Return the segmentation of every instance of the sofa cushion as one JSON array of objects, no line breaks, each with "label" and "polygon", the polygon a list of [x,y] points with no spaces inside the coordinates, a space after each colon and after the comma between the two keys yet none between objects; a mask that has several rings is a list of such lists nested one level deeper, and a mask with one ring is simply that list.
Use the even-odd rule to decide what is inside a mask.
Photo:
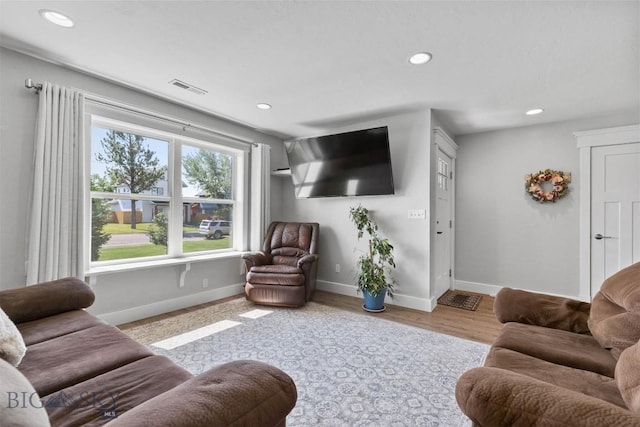
[{"label": "sofa cushion", "polygon": [[493,310],[499,323],[515,322],[555,329],[560,329],[581,334],[589,333],[587,322],[589,318],[589,303],[572,299],[526,291],[520,289],[502,288],[496,296],[493,306]]},{"label": "sofa cushion", "polygon": [[83,425],[104,423],[119,416],[137,406],[158,395],[163,393],[192,378],[192,375],[163,356],[151,356],[133,362],[42,398],[43,403],[46,407],[52,425]]},{"label": "sofa cushion", "polygon": [[2,359],[14,366],[18,366],[25,354],[26,350],[26,346],[21,334],[16,326],[0,307],[0,359]]},{"label": "sofa cushion", "polygon": [[603,348],[609,349],[616,360],[622,351],[640,341],[640,262],[622,270],[605,280],[600,290],[593,299],[588,323],[591,332]]},{"label": "sofa cushion", "polygon": [[279,369],[261,362],[252,360],[237,360],[209,369],[190,380],[140,405],[109,423],[108,427],[154,427],[159,426],[168,427],[217,426],[235,427],[258,426],[285,426],[287,414],[294,408],[297,398],[297,389],[291,377]]},{"label": "sofa cushion", "polygon": [[94,293],[86,283],[76,278],[65,278],[26,287],[6,290],[0,292],[0,306],[16,324],[30,321],[73,310],[86,308],[92,305],[95,299]]},{"label": "sofa cushion", "polygon": [[65,335],[92,327],[105,324],[105,322],[83,310],[75,310],[71,311],[28,322],[18,324],[17,326],[28,346]]},{"label": "sofa cushion", "polygon": [[469,370],[460,377],[456,386],[456,398],[463,412],[471,419],[473,426],[504,427],[531,427],[536,426],[559,427],[639,427],[640,419],[628,410],[602,400],[544,382],[521,374],[498,368],[481,367]]},{"label": "sofa cushion", "polygon": [[272,284],[294,286],[299,286],[304,284],[305,278],[302,270],[297,267],[293,266],[279,264],[277,265],[272,265],[256,266],[252,267],[247,275],[247,282],[254,284]]},{"label": "sofa cushion", "polygon": [[[313,224],[303,223],[276,223],[271,236],[271,240],[268,248],[272,249],[285,247],[307,249],[312,245],[313,231]],[[312,249],[310,252],[314,252]]]},{"label": "sofa cushion", "polygon": [[615,379],[589,371],[556,364],[508,349],[493,347],[490,351],[485,362],[486,367],[499,368],[524,375],[570,390],[601,399],[626,409],[626,405],[619,391]]},{"label": "sofa cushion", "polygon": [[50,394],[139,359],[153,355],[151,351],[142,345],[132,340],[125,334],[115,327],[108,325],[99,325],[29,346],[28,351],[20,366],[20,370],[31,382],[37,392],[42,396]]},{"label": "sofa cushion", "polygon": [[578,334],[566,331],[518,323],[506,323],[493,346],[508,349],[553,363],[573,368],[591,371],[613,378],[616,361],[612,356],[610,352],[602,348],[592,336],[583,334]]},{"label": "sofa cushion", "polygon": [[635,414],[640,415],[640,342],[623,351],[620,356],[616,368],[615,377],[621,394],[629,409]]},{"label": "sofa cushion", "polygon": [[0,359],[0,395],[3,397],[0,400],[0,425],[20,427],[18,426],[41,427],[50,425],[46,412],[40,402],[39,397],[33,387],[20,371],[6,361]]},{"label": "sofa cushion", "polygon": [[502,323],[515,322],[569,331],[579,333],[589,333],[588,323],[590,304],[585,302],[556,296],[537,293],[504,287],[500,290],[496,296],[494,304],[494,312],[497,320]]}]

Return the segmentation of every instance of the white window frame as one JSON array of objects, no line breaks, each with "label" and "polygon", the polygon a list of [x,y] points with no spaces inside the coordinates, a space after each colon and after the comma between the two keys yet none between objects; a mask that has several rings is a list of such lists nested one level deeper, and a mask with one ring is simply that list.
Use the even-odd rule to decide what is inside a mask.
[{"label": "white window frame", "polygon": [[[148,119],[135,114],[102,107],[88,107],[85,116],[85,142],[90,148],[86,150],[85,167],[85,180],[89,183],[91,172],[91,131],[93,126],[115,129],[161,140],[168,141],[168,185],[167,194],[161,196],[154,194],[142,194],[118,193],[117,198],[125,199],[167,201],[170,207],[170,215],[168,233],[168,253],[165,255],[106,261],[91,261],[91,200],[93,196],[104,197],[112,197],[114,193],[91,192],[89,185],[86,186],[84,209],[85,225],[85,265],[89,267],[85,274],[91,276],[104,273],[152,267],[159,265],[187,264],[193,261],[203,261],[220,258],[237,257],[246,249],[248,237],[245,232],[248,215],[246,210],[248,193],[247,188],[248,155],[249,147],[241,147],[236,144],[228,144],[225,140],[214,135],[199,134],[189,135],[185,126],[181,128],[169,123]],[[181,154],[183,145],[210,150],[233,155],[232,200],[218,200],[218,202],[231,204],[233,208],[233,217],[232,228],[233,242],[231,248],[208,251],[182,252],[182,230],[183,202],[203,202],[202,198],[182,196],[182,158]],[[215,203],[217,199],[207,198],[207,202]]]}]

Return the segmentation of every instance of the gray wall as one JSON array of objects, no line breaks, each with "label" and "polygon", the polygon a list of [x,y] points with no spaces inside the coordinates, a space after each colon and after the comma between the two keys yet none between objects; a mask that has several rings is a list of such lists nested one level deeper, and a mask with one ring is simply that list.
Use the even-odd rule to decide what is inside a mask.
[{"label": "gray wall", "polygon": [[[35,82],[48,81],[77,88],[125,103],[206,126],[251,140],[271,144],[273,155],[278,159],[271,164],[277,165],[284,155],[281,140],[255,131],[248,128],[99,79],[9,50],[0,48],[0,172],[0,290],[25,286],[27,219],[31,191],[35,120],[38,97],[24,87],[24,80],[31,77]],[[126,272],[105,274],[98,277],[93,286],[97,299],[91,311],[101,314],[110,314],[107,318],[113,321],[131,320],[171,309],[175,309],[240,292],[242,280],[239,256],[228,259],[195,263],[185,277],[185,287],[178,287],[178,278],[185,267],[169,266]],[[203,288],[203,278],[208,278],[208,289]]]},{"label": "gray wall", "polygon": [[[495,286],[506,286],[587,299],[588,295],[580,295],[578,239],[579,227],[579,152],[572,132],[633,124],[638,122],[638,115],[634,114],[618,114],[600,118],[526,127],[456,137],[458,145],[456,195],[456,276],[458,288],[491,292],[495,291]],[[547,168],[572,172],[570,193],[555,203],[541,204],[532,200],[524,188],[524,175]]]},{"label": "gray wall", "polygon": [[[361,204],[372,211],[383,235],[389,238],[395,249],[397,268],[394,274],[397,284],[396,304],[427,310],[431,293],[429,289],[429,220],[409,220],[406,213],[410,209],[429,209],[429,187],[431,114],[429,110],[358,123],[348,126],[320,131],[317,135],[388,125],[395,189],[395,195],[389,196],[296,199],[290,177],[273,178],[282,181],[283,188],[280,217],[275,219],[298,221],[312,221],[321,223],[320,255],[318,276],[320,289],[356,296],[354,267],[366,243],[357,241],[356,229],[349,219],[349,208]],[[335,264],[340,264],[340,273],[336,272]]]}]

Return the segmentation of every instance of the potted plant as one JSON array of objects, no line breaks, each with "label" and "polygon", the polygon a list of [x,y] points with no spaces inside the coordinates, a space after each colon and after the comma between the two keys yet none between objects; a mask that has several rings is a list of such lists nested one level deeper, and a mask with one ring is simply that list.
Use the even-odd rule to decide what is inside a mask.
[{"label": "potted plant", "polygon": [[357,287],[358,291],[362,291],[364,298],[363,308],[368,311],[379,312],[384,310],[384,299],[386,294],[393,298],[393,280],[390,275],[391,269],[395,267],[393,252],[393,247],[387,238],[382,238],[378,233],[378,226],[367,209],[360,205],[350,208],[350,219],[355,224],[358,231],[358,241],[362,238],[366,232],[368,236],[368,251],[362,254],[358,260]]}]

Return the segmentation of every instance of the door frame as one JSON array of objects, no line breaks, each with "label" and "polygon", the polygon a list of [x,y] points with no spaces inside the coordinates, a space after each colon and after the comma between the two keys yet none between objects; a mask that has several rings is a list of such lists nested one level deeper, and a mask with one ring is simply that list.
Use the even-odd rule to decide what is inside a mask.
[{"label": "door frame", "polygon": [[579,206],[580,212],[579,235],[579,281],[580,300],[590,301],[593,296],[591,292],[591,218],[591,160],[593,147],[617,145],[640,142],[640,124],[633,125],[576,132],[572,133],[576,139],[579,152],[580,173],[579,178]]},{"label": "door frame", "polygon": [[[437,155],[437,149],[439,149],[451,159],[451,176],[450,183],[451,187],[450,200],[450,215],[452,223],[450,230],[450,237],[451,241],[450,250],[451,272],[450,283],[449,288],[451,289],[455,281],[455,203],[456,158],[458,146],[452,138],[440,127],[434,127],[433,131],[432,174],[431,181],[433,185],[431,186],[432,204],[430,215],[430,265],[435,265],[435,250],[434,252],[436,227],[435,220],[435,205],[436,201],[435,190],[435,174],[438,170],[435,166]],[[434,297],[435,291],[435,273],[433,268],[430,268],[430,285],[429,294],[432,301],[432,307],[437,306],[437,301]]]}]

